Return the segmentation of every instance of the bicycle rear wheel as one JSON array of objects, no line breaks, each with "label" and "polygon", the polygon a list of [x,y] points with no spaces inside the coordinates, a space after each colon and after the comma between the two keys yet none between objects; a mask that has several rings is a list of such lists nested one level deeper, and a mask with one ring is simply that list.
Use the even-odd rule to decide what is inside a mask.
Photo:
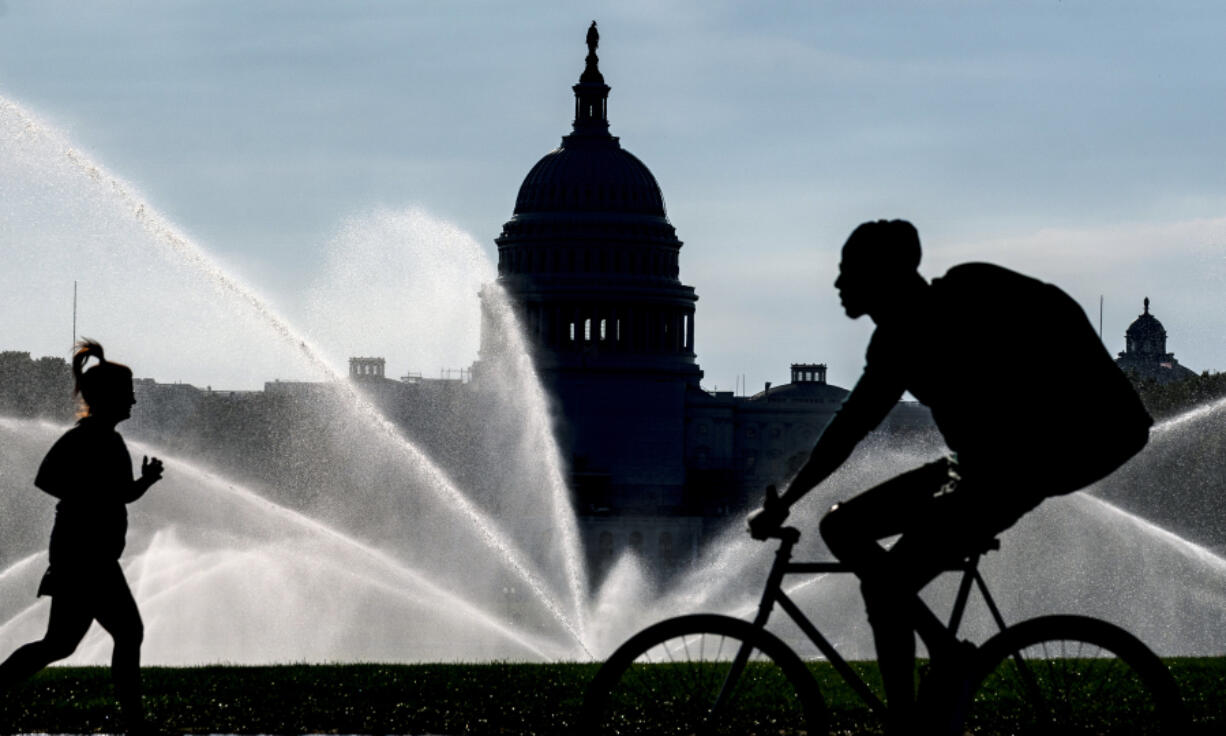
[{"label": "bicycle rear wheel", "polygon": [[[824,734],[824,705],[814,677],[798,656],[775,636],[742,620],[717,615],[697,614],[666,620],[645,629],[618,648],[597,673],[585,696],[582,734],[742,734],[747,735]],[[740,676],[728,677],[741,647],[748,646],[748,659]]]},{"label": "bicycle rear wheel", "polygon": [[972,681],[972,696],[964,731],[975,736],[1040,734],[1047,736],[1066,734],[1122,735],[1181,734],[1187,729],[1179,691],[1168,669],[1148,647],[1123,629],[1101,620],[1077,616],[1048,616],[1025,621],[998,634],[981,647]]}]

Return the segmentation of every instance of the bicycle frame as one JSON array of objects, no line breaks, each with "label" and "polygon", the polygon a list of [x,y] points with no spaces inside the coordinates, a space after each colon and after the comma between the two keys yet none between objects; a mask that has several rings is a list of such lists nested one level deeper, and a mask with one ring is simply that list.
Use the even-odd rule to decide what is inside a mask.
[{"label": "bicycle frame", "polygon": [[[775,536],[781,540],[753,624],[757,628],[764,628],[776,604],[785,612],[871,710],[881,716],[885,715],[886,705],[782,589],[784,575],[810,573],[849,573],[854,571],[847,565],[839,562],[791,562],[792,551],[801,536],[797,529],[785,526]],[[947,570],[963,573],[949,621],[943,624],[936,615],[917,595],[914,599],[914,619],[915,629],[928,647],[933,660],[943,659],[960,645],[957,635],[973,585],[977,588],[998,627],[1003,631],[1007,626],[978,569],[978,560],[986,550],[999,548],[999,540],[993,539],[990,544],[970,555],[959,565]],[[723,705],[747,664],[751,646],[747,642],[738,651],[713,707],[716,711]]]}]

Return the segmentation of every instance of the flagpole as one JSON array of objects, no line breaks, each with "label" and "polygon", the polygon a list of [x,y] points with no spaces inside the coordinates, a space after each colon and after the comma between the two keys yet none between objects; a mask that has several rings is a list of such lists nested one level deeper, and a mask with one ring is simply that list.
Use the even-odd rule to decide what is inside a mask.
[{"label": "flagpole", "polygon": [[1100,294],[1100,303],[1099,326],[1099,331],[1100,341],[1104,340],[1103,339],[1103,329],[1102,325],[1103,321],[1103,304],[1104,296]]}]

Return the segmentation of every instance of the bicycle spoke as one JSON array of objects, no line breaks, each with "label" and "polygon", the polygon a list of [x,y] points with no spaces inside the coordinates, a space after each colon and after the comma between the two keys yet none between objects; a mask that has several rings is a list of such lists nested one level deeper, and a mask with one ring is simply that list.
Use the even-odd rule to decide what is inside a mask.
[{"label": "bicycle spoke", "polygon": [[983,648],[981,679],[967,719],[967,732],[976,736],[1011,734],[1139,735],[1180,733],[1181,709],[1169,672],[1141,643],[1119,628],[1093,619],[1060,616],[1034,620],[998,635],[999,643],[990,642]]},{"label": "bicycle spoke", "polygon": [[[618,674],[608,674],[599,720],[589,731],[593,733],[694,735],[701,734],[741,734],[767,736],[818,732],[806,727],[805,697],[821,706],[811,675],[798,658],[771,636],[776,652],[768,655],[752,638],[770,636],[741,621],[715,616],[695,616],[699,621],[712,623],[712,628],[736,630],[735,636],[725,631],[686,631],[678,626],[669,626],[634,650],[615,654],[606,665]],[[717,713],[712,710],[742,646],[749,646],[749,661],[730,687]],[[789,657],[786,672],[774,658]],[[800,696],[797,681],[807,695]]]},{"label": "bicycle spoke", "polygon": [[[699,659],[694,664],[698,666],[687,666],[687,673],[691,682],[690,692],[697,694],[701,698],[702,694],[708,691],[703,681],[704,661],[700,655]],[[697,709],[701,704],[701,713],[695,711],[695,716],[700,716],[705,721],[711,717],[709,700],[696,698],[691,703]],[[705,648],[705,635],[699,635],[700,641],[700,652]],[[688,645],[686,649],[688,655]]]}]

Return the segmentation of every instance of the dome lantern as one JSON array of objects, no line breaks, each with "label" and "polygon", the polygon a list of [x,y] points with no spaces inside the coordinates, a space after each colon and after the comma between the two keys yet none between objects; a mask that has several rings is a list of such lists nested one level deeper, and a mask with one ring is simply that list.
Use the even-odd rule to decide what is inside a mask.
[{"label": "dome lantern", "polygon": [[585,59],[586,64],[579,81],[573,88],[575,95],[575,118],[573,123],[574,133],[568,138],[576,136],[589,136],[608,137],[607,98],[611,88],[606,84],[598,68],[598,58],[596,51],[599,41],[599,34],[594,20],[587,32],[586,41],[588,48],[588,53]]}]

